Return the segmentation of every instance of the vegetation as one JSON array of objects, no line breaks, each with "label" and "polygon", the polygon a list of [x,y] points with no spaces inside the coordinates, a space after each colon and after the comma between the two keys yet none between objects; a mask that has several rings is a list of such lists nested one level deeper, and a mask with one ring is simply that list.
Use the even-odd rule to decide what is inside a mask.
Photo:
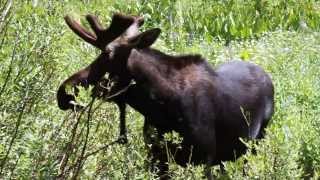
[{"label": "vegetation", "polygon": [[[125,145],[114,143],[119,133],[117,108],[112,104],[95,101],[91,108],[79,113],[65,112],[58,109],[55,98],[57,88],[62,81],[81,68],[86,66],[95,58],[99,51],[82,41],[68,29],[63,20],[64,15],[69,14],[85,23],[83,14],[92,13],[98,15],[103,22],[109,22],[112,12],[121,12],[145,16],[146,23],[143,28],[160,27],[163,32],[155,47],[172,54],[195,53],[203,55],[214,66],[233,59],[240,59],[253,62],[260,65],[270,73],[274,82],[276,97],[276,110],[272,121],[268,127],[265,139],[257,143],[247,142],[250,151],[235,162],[225,162],[226,173],[221,174],[218,167],[212,168],[217,177],[223,179],[298,179],[305,178],[320,179],[320,55],[320,2],[316,0],[218,0],[214,1],[198,0],[139,0],[135,1],[119,0],[98,0],[22,1],[0,0],[0,159],[0,179],[53,179],[58,176],[64,178],[99,179],[152,179],[156,176],[147,169],[148,162],[147,153],[142,134],[143,117],[132,109],[127,113],[129,142]],[[170,166],[173,179],[202,179],[203,166],[190,166],[182,168],[172,162]],[[80,102],[90,105],[89,91],[81,90]],[[180,140],[174,133],[168,136],[168,140]]]}]

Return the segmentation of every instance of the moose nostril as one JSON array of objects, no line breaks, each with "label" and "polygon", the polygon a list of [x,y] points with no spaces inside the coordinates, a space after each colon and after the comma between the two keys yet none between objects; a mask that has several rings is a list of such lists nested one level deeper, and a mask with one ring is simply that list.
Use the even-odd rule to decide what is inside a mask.
[{"label": "moose nostril", "polygon": [[70,102],[69,100],[69,105],[73,108],[69,108],[74,110],[77,111],[81,110],[85,107],[84,106],[80,104],[73,100],[71,100]]},{"label": "moose nostril", "polygon": [[75,101],[72,100],[67,103],[74,106],[78,105]]}]

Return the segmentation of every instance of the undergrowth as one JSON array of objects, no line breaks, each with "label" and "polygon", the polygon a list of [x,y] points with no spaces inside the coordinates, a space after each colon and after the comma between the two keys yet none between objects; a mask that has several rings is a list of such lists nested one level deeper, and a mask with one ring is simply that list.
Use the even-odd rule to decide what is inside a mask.
[{"label": "undergrowth", "polygon": [[[212,168],[216,177],[223,179],[294,179],[309,178],[318,179],[320,175],[320,79],[320,53],[320,2],[315,0],[304,1],[300,0],[249,0],[205,1],[179,0],[125,1],[101,0],[93,1],[87,0],[77,1],[73,0],[47,1],[36,0],[22,2],[0,1],[0,159],[0,179],[53,179],[57,177],[66,178],[77,177],[83,179],[152,179],[157,177],[147,169],[148,163],[147,148],[144,144],[142,131],[143,117],[132,109],[127,113],[129,142],[127,145],[109,144],[118,138],[118,112],[113,104],[95,101],[90,112],[76,113],[60,111],[56,102],[56,90],[60,83],[74,72],[87,65],[95,58],[99,51],[82,41],[68,29],[63,20],[64,15],[69,14],[86,25],[84,14],[91,13],[98,15],[102,22],[109,23],[112,12],[120,12],[144,16],[146,22],[143,28],[160,27],[163,32],[154,47],[171,54],[197,53],[208,59],[213,66],[235,59],[253,62],[263,67],[272,77],[275,87],[276,111],[268,127],[265,139],[258,142],[246,142],[250,151],[234,162],[224,162],[226,173],[221,175],[217,166]],[[173,179],[203,179],[203,167],[190,165],[184,169],[172,162],[169,169]],[[80,97],[84,104],[90,104],[89,92],[83,90]]]}]

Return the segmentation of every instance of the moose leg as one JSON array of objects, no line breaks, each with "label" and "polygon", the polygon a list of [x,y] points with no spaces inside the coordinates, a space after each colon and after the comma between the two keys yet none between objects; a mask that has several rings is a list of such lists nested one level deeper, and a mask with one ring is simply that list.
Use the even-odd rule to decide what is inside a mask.
[{"label": "moose leg", "polygon": [[206,156],[205,157],[205,166],[204,173],[208,180],[213,180],[214,178],[211,171],[211,167],[214,163],[216,160],[216,135],[213,126],[210,126],[213,128],[206,128],[209,126],[205,126],[203,125],[198,128],[193,129],[192,133],[193,131],[194,142],[198,142],[197,143],[200,149],[203,149]]},{"label": "moose leg", "polygon": [[220,173],[222,174],[226,174],[226,171],[224,166],[222,162],[219,163]]},{"label": "moose leg", "polygon": [[265,133],[265,129],[273,113],[274,109],[273,101],[267,98],[265,98],[265,101],[258,106],[255,110],[253,114],[254,115],[251,121],[249,128],[249,138],[252,139],[262,139]]},{"label": "moose leg", "polygon": [[168,170],[169,170],[167,157],[165,149],[162,145],[161,142],[163,141],[162,134],[156,131],[154,127],[153,126],[149,124],[149,121],[147,117],[145,120],[143,131],[145,144],[146,144],[147,148],[149,148],[148,158],[151,159],[150,166],[149,165],[151,172],[157,172],[158,177],[162,180],[170,179],[170,177],[168,174]]},{"label": "moose leg", "polygon": [[263,114],[258,111],[251,120],[251,124],[249,124],[249,136],[248,134],[249,139],[259,139],[259,138],[261,135],[263,123],[265,121],[263,115]]},{"label": "moose leg", "polygon": [[161,180],[165,180],[170,179],[169,173],[168,172],[169,170],[168,161],[165,149],[157,144],[153,144],[151,147],[152,161],[151,160],[152,166],[152,171],[154,172],[156,171],[158,176]]},{"label": "moose leg", "polygon": [[214,122],[217,120],[211,117],[215,116],[211,111],[213,106],[207,105],[207,96],[201,96],[201,94],[197,96],[200,102],[194,103],[198,106],[190,107],[190,112],[194,112],[187,114],[187,120],[188,118],[190,123],[189,127],[191,127],[190,132],[187,137],[193,141],[193,143],[197,145],[199,149],[203,150],[205,163],[205,167],[204,172],[208,180],[213,180],[214,178],[211,171],[211,167],[217,159],[216,154],[217,154],[216,129]]},{"label": "moose leg", "polygon": [[205,174],[208,180],[213,180],[214,178],[212,174],[211,167],[213,161],[213,157],[210,155],[208,155],[207,158],[207,163],[205,167]]},{"label": "moose leg", "polygon": [[120,143],[125,144],[128,142],[127,137],[126,120],[125,121],[126,111],[126,105],[125,103],[121,101],[117,101],[116,103],[119,109],[120,113],[120,135],[119,137]]}]

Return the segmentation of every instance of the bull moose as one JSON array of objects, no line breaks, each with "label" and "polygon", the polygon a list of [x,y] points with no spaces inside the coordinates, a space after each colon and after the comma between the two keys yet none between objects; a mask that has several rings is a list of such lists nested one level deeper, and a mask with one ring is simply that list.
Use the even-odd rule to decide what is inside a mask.
[{"label": "bull moose", "polygon": [[[168,171],[168,159],[167,152],[160,142],[164,140],[163,135],[168,132],[175,131],[183,138],[179,149],[174,143],[167,146],[174,156],[174,161],[184,167],[187,163],[198,164],[204,164],[208,167],[219,164],[223,161],[234,160],[246,151],[246,147],[239,138],[258,139],[263,137],[265,129],[274,111],[274,88],[270,77],[262,68],[252,63],[240,61],[232,61],[222,64],[215,71],[201,55],[188,55],[172,56],[150,47],[156,40],[162,31],[158,28],[149,29],[143,32],[138,31],[144,20],[140,17],[114,14],[109,28],[103,29],[96,16],[88,15],[86,17],[94,33],[87,30],[68,16],[65,17],[66,22],[72,30],[84,40],[101,50],[101,54],[87,67],[74,74],[61,84],[58,90],[57,97],[59,107],[64,110],[79,107],[74,103],[75,97],[67,93],[65,89],[68,84],[76,88],[77,84],[85,87],[92,85],[99,87],[100,82],[113,82],[110,92],[116,93],[125,90],[110,99],[120,107],[120,134],[125,134],[125,104],[129,105],[145,116],[144,133],[146,143],[151,144],[150,151],[152,166],[158,168],[159,177],[164,179],[169,178]],[[207,178],[212,178],[210,169],[206,168]],[[110,74],[108,81],[103,78],[106,73]],[[149,131],[153,128],[157,131]],[[136,84],[131,84],[132,80]]]}]

